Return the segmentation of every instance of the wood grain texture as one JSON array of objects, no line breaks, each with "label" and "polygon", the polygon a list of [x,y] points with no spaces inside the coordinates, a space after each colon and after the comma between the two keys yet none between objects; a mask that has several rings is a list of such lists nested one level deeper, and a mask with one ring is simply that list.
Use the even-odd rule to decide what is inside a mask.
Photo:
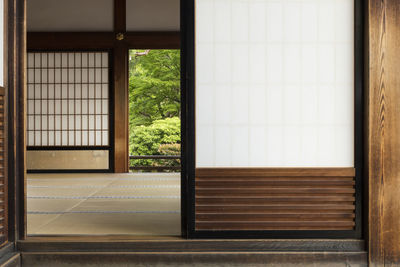
[{"label": "wood grain texture", "polygon": [[197,266],[251,267],[258,266],[275,267],[279,266],[292,267],[296,266],[309,267],[321,266],[328,267],[350,266],[355,267],[367,267],[367,257],[366,252],[274,252],[216,252],[176,252],[155,252],[151,253],[131,252],[118,253],[112,252],[95,252],[89,253],[69,252],[37,253],[29,252],[21,254],[22,262],[22,266],[38,267],[47,266],[96,266],[101,267],[124,266]]},{"label": "wood grain texture", "polygon": [[255,177],[259,176],[266,177],[281,177],[285,176],[294,177],[324,177],[328,176],[333,177],[351,177],[355,176],[355,168],[196,168],[196,177],[201,177],[203,176],[208,177],[212,176],[225,177],[245,177],[243,176]]},{"label": "wood grain texture", "polygon": [[113,71],[114,79],[114,154],[114,172],[119,173],[129,172],[129,126],[128,128],[129,120],[129,116],[128,112],[129,108],[128,99],[129,99],[128,90],[128,71],[129,66],[128,61],[129,60],[128,56],[129,52],[123,38],[117,41],[116,34],[125,34],[126,28],[126,0],[114,0],[114,33],[115,39],[113,47],[114,51],[114,67]]},{"label": "wood grain texture", "polygon": [[26,233],[26,189],[25,184],[26,160],[26,133],[25,129],[26,121],[26,53],[26,27],[25,18],[26,10],[25,1],[7,1],[7,48],[5,64],[7,64],[7,82],[5,86],[7,90],[6,94],[7,126],[6,140],[7,150],[7,158],[8,162],[7,167],[8,193],[8,235],[9,241],[13,241],[18,238],[23,239]]},{"label": "wood grain texture", "polygon": [[7,128],[6,95],[6,91],[4,87],[0,87],[0,246],[2,246],[7,242],[8,238],[8,191],[7,158],[7,148],[5,140],[7,140]]},{"label": "wood grain texture", "polygon": [[69,251],[92,252],[187,252],[221,252],[225,251],[238,252],[277,251],[313,251],[358,252],[365,251],[365,242],[362,240],[350,239],[252,239],[233,239],[228,240],[224,239],[205,239],[199,240],[183,239],[178,237],[162,240],[163,237],[152,237],[157,239],[152,240],[148,237],[143,240],[138,240],[137,236],[53,236],[31,237],[17,243],[18,251],[23,252],[65,252]]},{"label": "wood grain texture", "polygon": [[368,196],[369,200],[368,221],[368,234],[369,260],[370,266],[400,266],[400,203],[399,199],[400,189],[400,105],[400,55],[399,51],[400,43],[400,3],[396,0],[369,0],[368,13],[368,62],[367,67],[368,75],[367,118],[368,126],[367,135]]},{"label": "wood grain texture", "polygon": [[354,168],[207,168],[196,168],[195,189],[195,230],[353,230],[355,226],[355,173]]},{"label": "wood grain texture", "polygon": [[129,139],[128,128],[128,89],[128,50],[125,44],[118,41],[114,51],[114,122],[114,172],[119,173],[129,172],[129,154],[128,143]]}]

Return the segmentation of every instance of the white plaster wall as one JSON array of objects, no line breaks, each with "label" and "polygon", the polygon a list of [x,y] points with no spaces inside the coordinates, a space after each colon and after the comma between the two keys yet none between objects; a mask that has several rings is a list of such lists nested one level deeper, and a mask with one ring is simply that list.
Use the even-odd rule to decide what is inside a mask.
[{"label": "white plaster wall", "polygon": [[[69,31],[113,31],[113,0],[70,0],[66,1],[62,0],[27,0],[27,30],[34,32]],[[180,0],[127,0],[127,31],[178,31],[180,28]]]},{"label": "white plaster wall", "polygon": [[27,0],[27,30],[30,31],[44,32],[59,31],[113,31],[113,0],[38,0]]},{"label": "white plaster wall", "polygon": [[178,31],[180,28],[180,0],[127,0],[127,31]]}]

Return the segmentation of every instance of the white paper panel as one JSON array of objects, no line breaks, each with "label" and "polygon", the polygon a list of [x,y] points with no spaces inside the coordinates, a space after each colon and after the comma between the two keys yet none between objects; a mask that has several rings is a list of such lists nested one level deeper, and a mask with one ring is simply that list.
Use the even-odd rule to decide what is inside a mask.
[{"label": "white paper panel", "polygon": [[126,16],[127,23],[127,31],[179,31],[180,27],[180,0],[127,0],[127,18]]},{"label": "white paper panel", "polygon": [[[101,146],[109,146],[108,135],[104,136],[104,132],[109,132],[108,120],[109,116],[108,94],[109,86],[108,82],[108,77],[104,79],[103,75],[108,76],[109,71],[108,64],[108,52],[72,52],[66,53],[31,52],[27,54],[28,80],[27,118],[28,146],[47,146],[51,145],[74,146],[86,145]],[[84,84],[78,81],[76,73],[81,77],[87,77],[90,82]]]},{"label": "white paper panel", "polygon": [[32,32],[61,31],[113,31],[113,0],[70,0],[66,1],[62,0],[27,0],[27,30]]},{"label": "white paper panel", "polygon": [[354,154],[354,104],[353,15],[353,0],[196,0],[196,163],[198,167],[352,167]]}]

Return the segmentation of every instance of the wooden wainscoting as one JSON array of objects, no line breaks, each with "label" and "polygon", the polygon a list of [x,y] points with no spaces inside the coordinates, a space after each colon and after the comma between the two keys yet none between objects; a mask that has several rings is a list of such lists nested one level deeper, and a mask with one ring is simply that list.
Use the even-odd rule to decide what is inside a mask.
[{"label": "wooden wainscoting", "polygon": [[8,207],[7,194],[7,185],[8,187],[7,178],[7,163],[6,156],[7,158],[6,149],[6,116],[5,93],[5,88],[0,86],[0,246],[7,242],[8,238],[8,233],[7,231],[8,227],[7,223],[8,219],[7,214]]},{"label": "wooden wainscoting", "polygon": [[197,168],[195,178],[195,230],[353,230],[355,226],[355,168]]}]

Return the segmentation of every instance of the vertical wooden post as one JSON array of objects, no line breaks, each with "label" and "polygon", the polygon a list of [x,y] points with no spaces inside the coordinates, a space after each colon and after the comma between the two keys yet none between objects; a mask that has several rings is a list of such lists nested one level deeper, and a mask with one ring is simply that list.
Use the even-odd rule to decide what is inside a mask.
[{"label": "vertical wooden post", "polygon": [[400,52],[400,2],[396,0],[368,0],[368,62],[368,96],[366,101],[367,105],[368,139],[367,146],[368,186],[368,205],[368,241],[370,266],[400,266],[400,260]]},{"label": "vertical wooden post", "polygon": [[26,153],[25,149],[26,145],[25,117],[26,113],[26,25],[25,21],[26,17],[26,0],[13,1],[11,0],[7,2],[7,58],[7,90],[6,94],[7,98],[6,103],[8,116],[6,140],[7,146],[8,196],[8,224],[9,240],[14,241],[18,239],[25,239],[26,235],[26,164]]},{"label": "vertical wooden post", "polygon": [[128,124],[128,48],[125,43],[124,40],[126,32],[126,0],[114,0],[114,30],[116,41],[114,48],[114,171],[118,173],[127,172],[129,171],[129,152],[128,145],[129,141]]}]

